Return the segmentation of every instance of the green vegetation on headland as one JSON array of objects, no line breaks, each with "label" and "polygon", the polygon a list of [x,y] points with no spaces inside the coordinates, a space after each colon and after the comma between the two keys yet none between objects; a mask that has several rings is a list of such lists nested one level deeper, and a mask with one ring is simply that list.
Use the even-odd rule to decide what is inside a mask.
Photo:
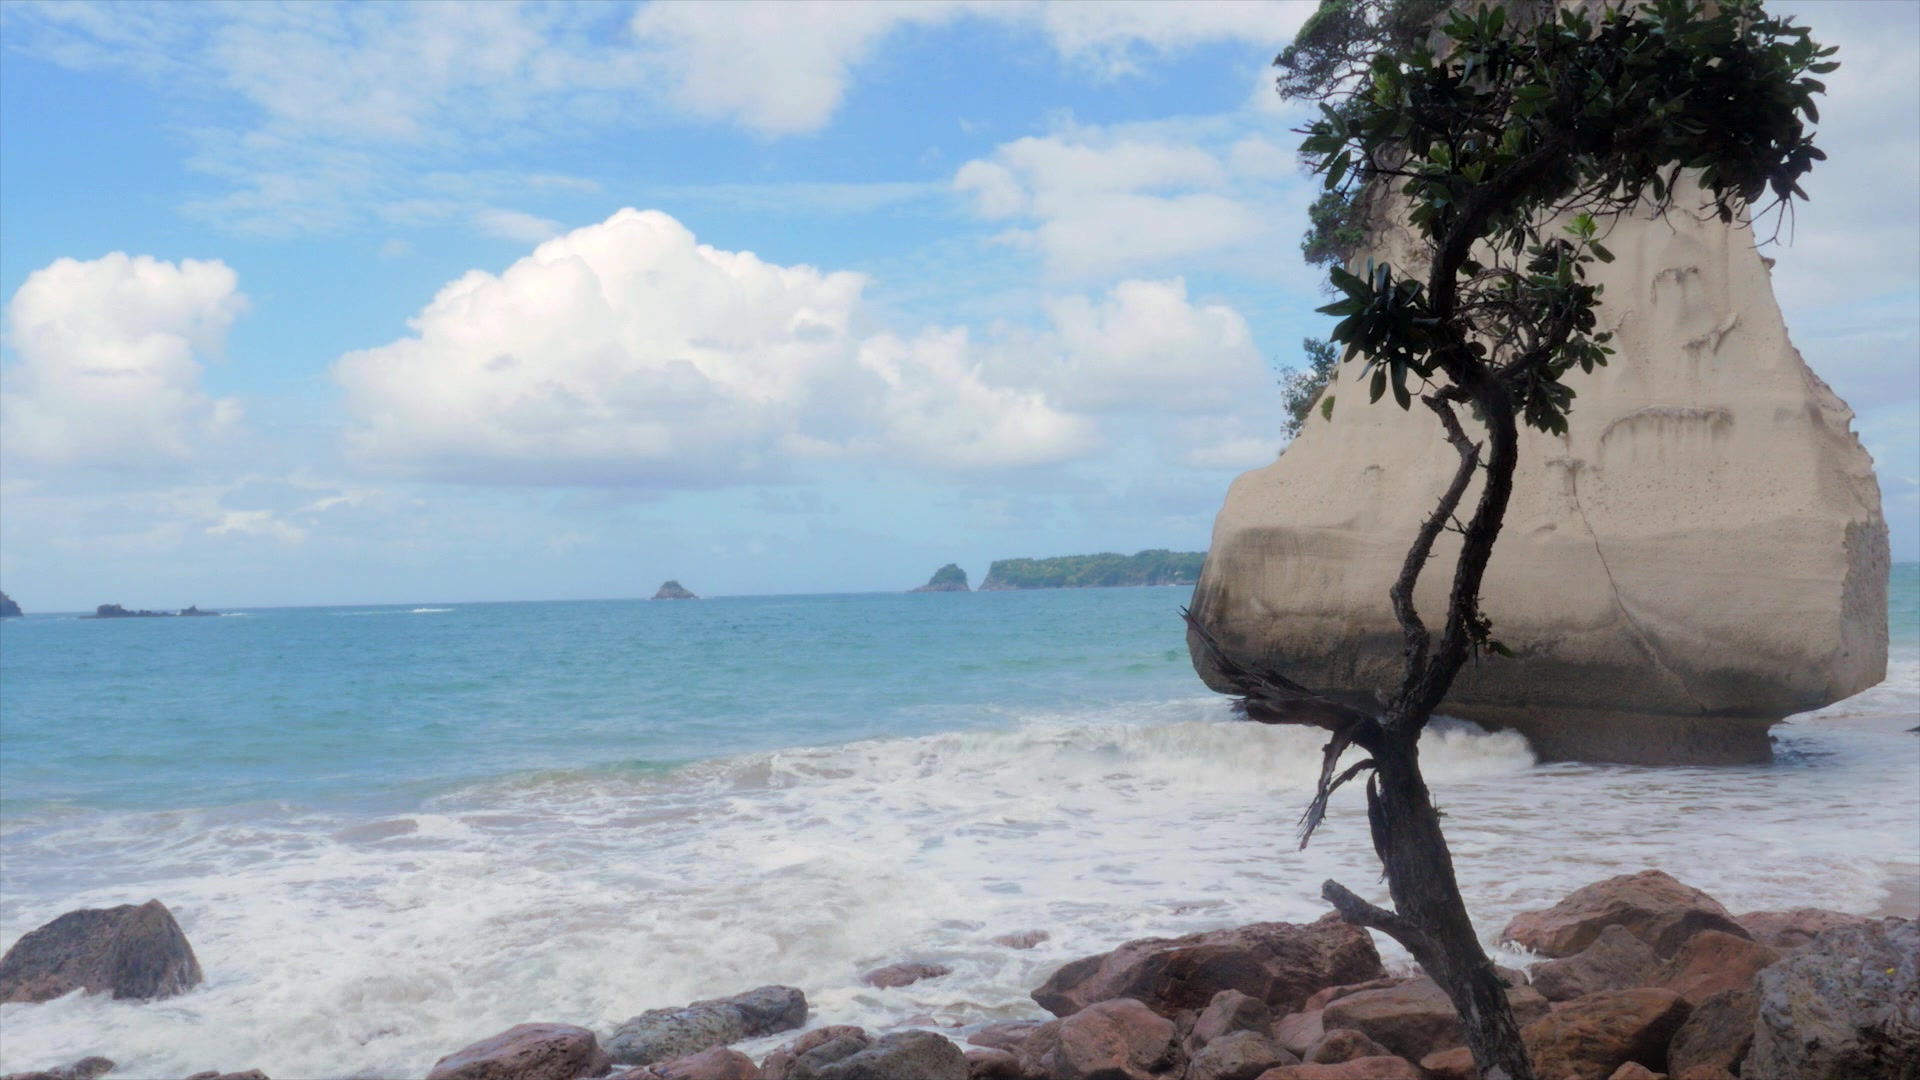
[{"label": "green vegetation on headland", "polygon": [[1190,585],[1196,583],[1205,557],[1205,552],[1174,552],[1163,549],[1151,549],[1130,556],[1109,553],[1036,559],[1024,558],[997,560],[992,563],[986,578],[979,587],[980,591],[1030,589],[1173,585]]},{"label": "green vegetation on headland", "polygon": [[915,592],[970,592],[967,574],[954,563],[950,563],[935,571],[926,584],[910,591]]}]

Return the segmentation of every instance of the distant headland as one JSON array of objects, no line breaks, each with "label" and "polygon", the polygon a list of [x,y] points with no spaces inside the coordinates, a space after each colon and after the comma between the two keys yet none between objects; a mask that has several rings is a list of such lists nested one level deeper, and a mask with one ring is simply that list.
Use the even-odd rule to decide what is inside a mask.
[{"label": "distant headland", "polygon": [[0,591],[0,617],[20,617],[25,615],[19,605],[2,591]]},{"label": "distant headland", "polygon": [[912,592],[970,592],[967,574],[954,563],[949,563],[936,571],[925,585],[908,591]]},{"label": "distant headland", "polygon": [[697,595],[683,587],[677,580],[667,580],[659,588],[651,599],[656,600],[685,600],[700,599]]},{"label": "distant headland", "polygon": [[199,609],[195,605],[178,611],[130,610],[118,604],[102,604],[97,607],[94,615],[80,617],[88,619],[155,618],[216,616],[222,613],[216,611]]},{"label": "distant headland", "polygon": [[[1021,558],[994,560],[977,591],[1183,585],[1197,583],[1206,552],[1175,552],[1164,549],[1149,549],[1130,556],[1115,553],[1063,556],[1039,559]],[[910,592],[968,591],[966,574],[955,564],[949,564],[936,571],[927,584]]]}]

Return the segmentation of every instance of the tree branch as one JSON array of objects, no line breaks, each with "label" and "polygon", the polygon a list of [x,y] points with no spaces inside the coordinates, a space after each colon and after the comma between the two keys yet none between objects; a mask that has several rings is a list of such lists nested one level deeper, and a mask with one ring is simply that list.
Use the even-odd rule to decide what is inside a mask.
[{"label": "tree branch", "polygon": [[1323,882],[1321,894],[1335,909],[1346,922],[1385,933],[1404,947],[1418,959],[1437,954],[1431,939],[1408,919],[1364,900],[1337,882],[1329,879]]},{"label": "tree branch", "polygon": [[1402,569],[1389,594],[1405,643],[1406,670],[1410,678],[1426,661],[1431,637],[1419,615],[1413,601],[1414,588],[1430,556],[1435,539],[1455,514],[1479,462],[1479,447],[1469,441],[1458,423],[1445,391],[1422,396],[1422,401],[1439,416],[1450,442],[1460,455],[1461,461],[1449,486],[1442,496],[1436,509],[1423,523],[1403,562]]}]

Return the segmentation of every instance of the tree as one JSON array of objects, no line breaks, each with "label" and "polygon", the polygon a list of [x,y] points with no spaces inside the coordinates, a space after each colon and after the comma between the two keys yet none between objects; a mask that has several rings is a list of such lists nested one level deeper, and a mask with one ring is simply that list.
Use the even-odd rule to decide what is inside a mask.
[{"label": "tree", "polygon": [[[1289,368],[1283,370],[1281,380],[1283,403],[1287,416],[1282,426],[1290,439],[1297,436],[1307,420],[1314,405],[1331,381],[1339,362],[1339,350],[1331,342],[1307,337],[1302,343],[1303,351],[1307,354],[1308,365],[1305,369]],[[1330,413],[1331,399],[1322,409]]]},{"label": "tree", "polygon": [[[1608,334],[1596,328],[1601,288],[1586,281],[1586,267],[1613,259],[1602,240],[1607,222],[1621,213],[1693,212],[1678,201],[1695,196],[1725,223],[1792,205],[1801,178],[1822,155],[1806,131],[1822,75],[1836,66],[1803,28],[1765,12],[1759,0],[1722,0],[1710,11],[1694,0],[1650,0],[1594,18],[1545,0],[1517,6],[1465,5],[1449,11],[1436,41],[1349,18],[1357,8],[1388,13],[1396,4],[1329,0],[1321,10],[1343,12],[1352,48],[1333,49],[1291,87],[1322,96],[1320,119],[1303,129],[1302,151],[1333,194],[1387,190],[1424,253],[1424,266],[1396,268],[1369,260],[1361,274],[1335,264],[1329,276],[1341,299],[1319,310],[1341,319],[1329,337],[1369,380],[1373,401],[1390,392],[1403,410],[1417,399],[1436,415],[1459,464],[1414,538],[1388,598],[1402,632],[1405,675],[1376,714],[1330,700],[1276,672],[1240,664],[1188,613],[1195,635],[1256,720],[1317,725],[1331,732],[1315,796],[1301,820],[1302,846],[1321,822],[1333,791],[1364,773],[1369,824],[1394,906],[1383,909],[1328,880],[1321,893],[1349,922],[1379,930],[1403,945],[1455,1004],[1482,1077],[1527,1080],[1533,1073],[1504,989],[1471,926],[1418,757],[1418,737],[1470,656],[1504,653],[1480,604],[1481,582],[1512,492],[1519,424],[1564,433],[1575,393],[1571,377],[1606,362]],[[1458,531],[1461,543],[1437,636],[1414,606],[1415,587],[1443,529]],[[1467,521],[1457,515],[1477,479],[1480,489]],[[1356,746],[1365,757],[1342,770],[1342,755]],[[1360,46],[1378,46],[1362,64]]]}]

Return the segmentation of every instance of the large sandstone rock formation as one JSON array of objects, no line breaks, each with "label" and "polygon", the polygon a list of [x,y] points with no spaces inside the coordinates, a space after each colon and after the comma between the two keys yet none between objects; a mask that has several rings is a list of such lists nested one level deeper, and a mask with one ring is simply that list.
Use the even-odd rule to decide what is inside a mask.
[{"label": "large sandstone rock formation", "polygon": [[[1601,323],[1616,332],[1610,366],[1569,380],[1578,395],[1565,438],[1523,429],[1514,495],[1484,583],[1483,608],[1518,660],[1489,659],[1463,669],[1443,712],[1524,733],[1543,758],[1662,763],[1767,761],[1769,724],[1871,687],[1885,676],[1888,543],[1872,461],[1850,429],[1851,411],[1806,365],[1791,343],[1751,232],[1677,212],[1665,220],[1623,219],[1606,239],[1617,260],[1590,272],[1605,288]],[[1298,682],[1365,704],[1400,681],[1402,644],[1387,595],[1421,519],[1431,512],[1457,461],[1428,410],[1401,411],[1389,396],[1370,406],[1355,363],[1340,375],[1331,422],[1315,413],[1277,462],[1236,479],[1219,514],[1192,610],[1234,655],[1273,666]],[[1415,598],[1432,623],[1440,617],[1459,538],[1444,533]],[[1405,232],[1389,229],[1378,254],[1398,267],[1417,266]],[[1225,690],[1199,650],[1194,653],[1202,678]]]}]

